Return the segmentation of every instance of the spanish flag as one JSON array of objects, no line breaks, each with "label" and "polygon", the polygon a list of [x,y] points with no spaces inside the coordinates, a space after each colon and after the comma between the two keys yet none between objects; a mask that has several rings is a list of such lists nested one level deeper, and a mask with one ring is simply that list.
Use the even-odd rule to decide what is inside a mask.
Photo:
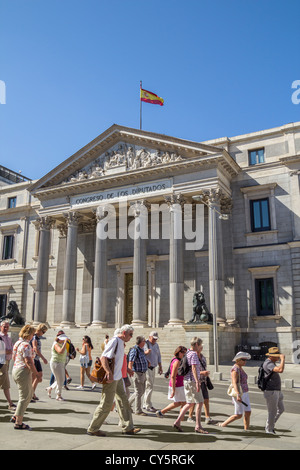
[{"label": "spanish flag", "polygon": [[140,88],[140,99],[141,101],[153,104],[157,104],[161,106],[163,106],[164,102],[164,100],[160,97],[154,93],[151,92]]}]

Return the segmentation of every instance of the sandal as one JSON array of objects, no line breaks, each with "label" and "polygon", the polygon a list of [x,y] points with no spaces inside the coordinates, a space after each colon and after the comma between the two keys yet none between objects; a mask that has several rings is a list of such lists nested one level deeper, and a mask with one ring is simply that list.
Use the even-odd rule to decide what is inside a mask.
[{"label": "sandal", "polygon": [[22,424],[18,425],[20,424],[16,424],[14,425],[14,429],[21,430],[31,430],[31,427],[30,426],[23,423]]},{"label": "sandal", "polygon": [[208,432],[201,427],[202,428],[195,428],[195,433],[206,434],[208,434]]},{"label": "sandal", "polygon": [[16,421],[16,416],[13,416],[10,420],[10,422],[15,423]]},{"label": "sandal", "polygon": [[179,432],[183,432],[183,429],[179,426],[175,424],[177,423],[174,423],[173,425],[173,429],[174,428]]}]

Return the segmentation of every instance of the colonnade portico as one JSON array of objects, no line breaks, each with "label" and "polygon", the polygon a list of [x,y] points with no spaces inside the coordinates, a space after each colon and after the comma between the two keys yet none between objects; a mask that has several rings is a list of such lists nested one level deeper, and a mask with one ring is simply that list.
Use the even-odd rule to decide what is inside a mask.
[{"label": "colonnade portico", "polygon": [[[183,218],[184,202],[188,201],[180,194],[171,194],[164,196],[163,203],[167,205],[169,212],[169,319],[167,325],[172,327],[181,326],[185,323],[184,310],[184,251]],[[132,233],[128,234],[134,241],[134,249],[132,265],[133,279],[133,316],[132,325],[136,327],[157,326],[151,320],[149,325],[146,316],[147,292],[147,241],[149,233],[148,220],[148,212],[150,200],[134,200],[129,202],[128,213],[134,218],[129,227]],[[107,253],[109,238],[104,227],[108,224],[106,204],[97,207],[91,208],[95,225],[95,247],[91,325],[96,327],[105,328],[110,323],[122,323],[124,318],[107,319],[107,266],[108,262]],[[202,192],[209,203],[209,278],[211,310],[215,312],[219,321],[224,321],[225,311],[222,236],[221,222],[217,216],[215,208],[220,209],[220,194],[210,189]],[[62,328],[75,326],[77,254],[78,227],[86,212],[77,210],[62,213],[58,218],[64,217],[66,232],[66,247],[63,282],[63,291],[62,314],[60,323]],[[40,231],[40,244],[37,273],[35,314],[34,323],[46,321],[49,260],[50,246],[50,230],[55,224],[55,218],[46,216],[39,219],[37,227]]]}]

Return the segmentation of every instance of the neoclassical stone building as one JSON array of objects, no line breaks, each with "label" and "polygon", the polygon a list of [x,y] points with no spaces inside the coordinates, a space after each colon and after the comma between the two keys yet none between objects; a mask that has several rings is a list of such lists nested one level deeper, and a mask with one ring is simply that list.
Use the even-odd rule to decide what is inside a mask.
[{"label": "neoclassical stone building", "polygon": [[114,328],[124,323],[132,323],[137,328],[159,328],[166,339],[169,333],[184,339],[200,331],[212,351],[212,326],[191,324],[193,295],[197,290],[204,292],[207,305],[218,320],[219,348],[221,358],[228,359],[238,344],[256,345],[265,341],[275,342],[291,358],[293,343],[300,335],[300,209],[299,184],[300,152],[300,122],[254,133],[204,142],[195,142],[135,129],[114,125],[36,182],[25,179],[19,182],[3,179],[0,188],[0,233],[1,237],[0,296],[2,315],[9,300],[15,300],[27,321],[48,323],[54,327],[87,328],[92,331]]}]

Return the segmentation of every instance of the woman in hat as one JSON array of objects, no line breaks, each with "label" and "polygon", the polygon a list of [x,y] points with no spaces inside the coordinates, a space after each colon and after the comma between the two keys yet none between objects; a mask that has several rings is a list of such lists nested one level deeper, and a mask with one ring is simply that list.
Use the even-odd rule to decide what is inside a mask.
[{"label": "woman in hat", "polygon": [[235,411],[233,415],[229,417],[226,421],[217,424],[221,427],[225,427],[229,424],[236,420],[241,419],[244,414],[244,430],[248,430],[250,423],[251,408],[250,403],[248,392],[247,375],[243,368],[245,365],[247,360],[251,359],[250,353],[242,352],[238,352],[233,359],[234,365],[231,370],[232,383],[236,396],[232,398],[232,402],[235,407]]},{"label": "woman in hat", "polygon": [[65,377],[65,367],[67,355],[67,349],[66,349],[68,338],[65,334],[60,334],[62,335],[57,336],[52,346],[51,351],[52,354],[50,362],[50,366],[51,370],[55,377],[56,383],[56,395],[57,393],[56,399],[61,402],[63,399],[61,395],[62,389],[64,383]]}]

